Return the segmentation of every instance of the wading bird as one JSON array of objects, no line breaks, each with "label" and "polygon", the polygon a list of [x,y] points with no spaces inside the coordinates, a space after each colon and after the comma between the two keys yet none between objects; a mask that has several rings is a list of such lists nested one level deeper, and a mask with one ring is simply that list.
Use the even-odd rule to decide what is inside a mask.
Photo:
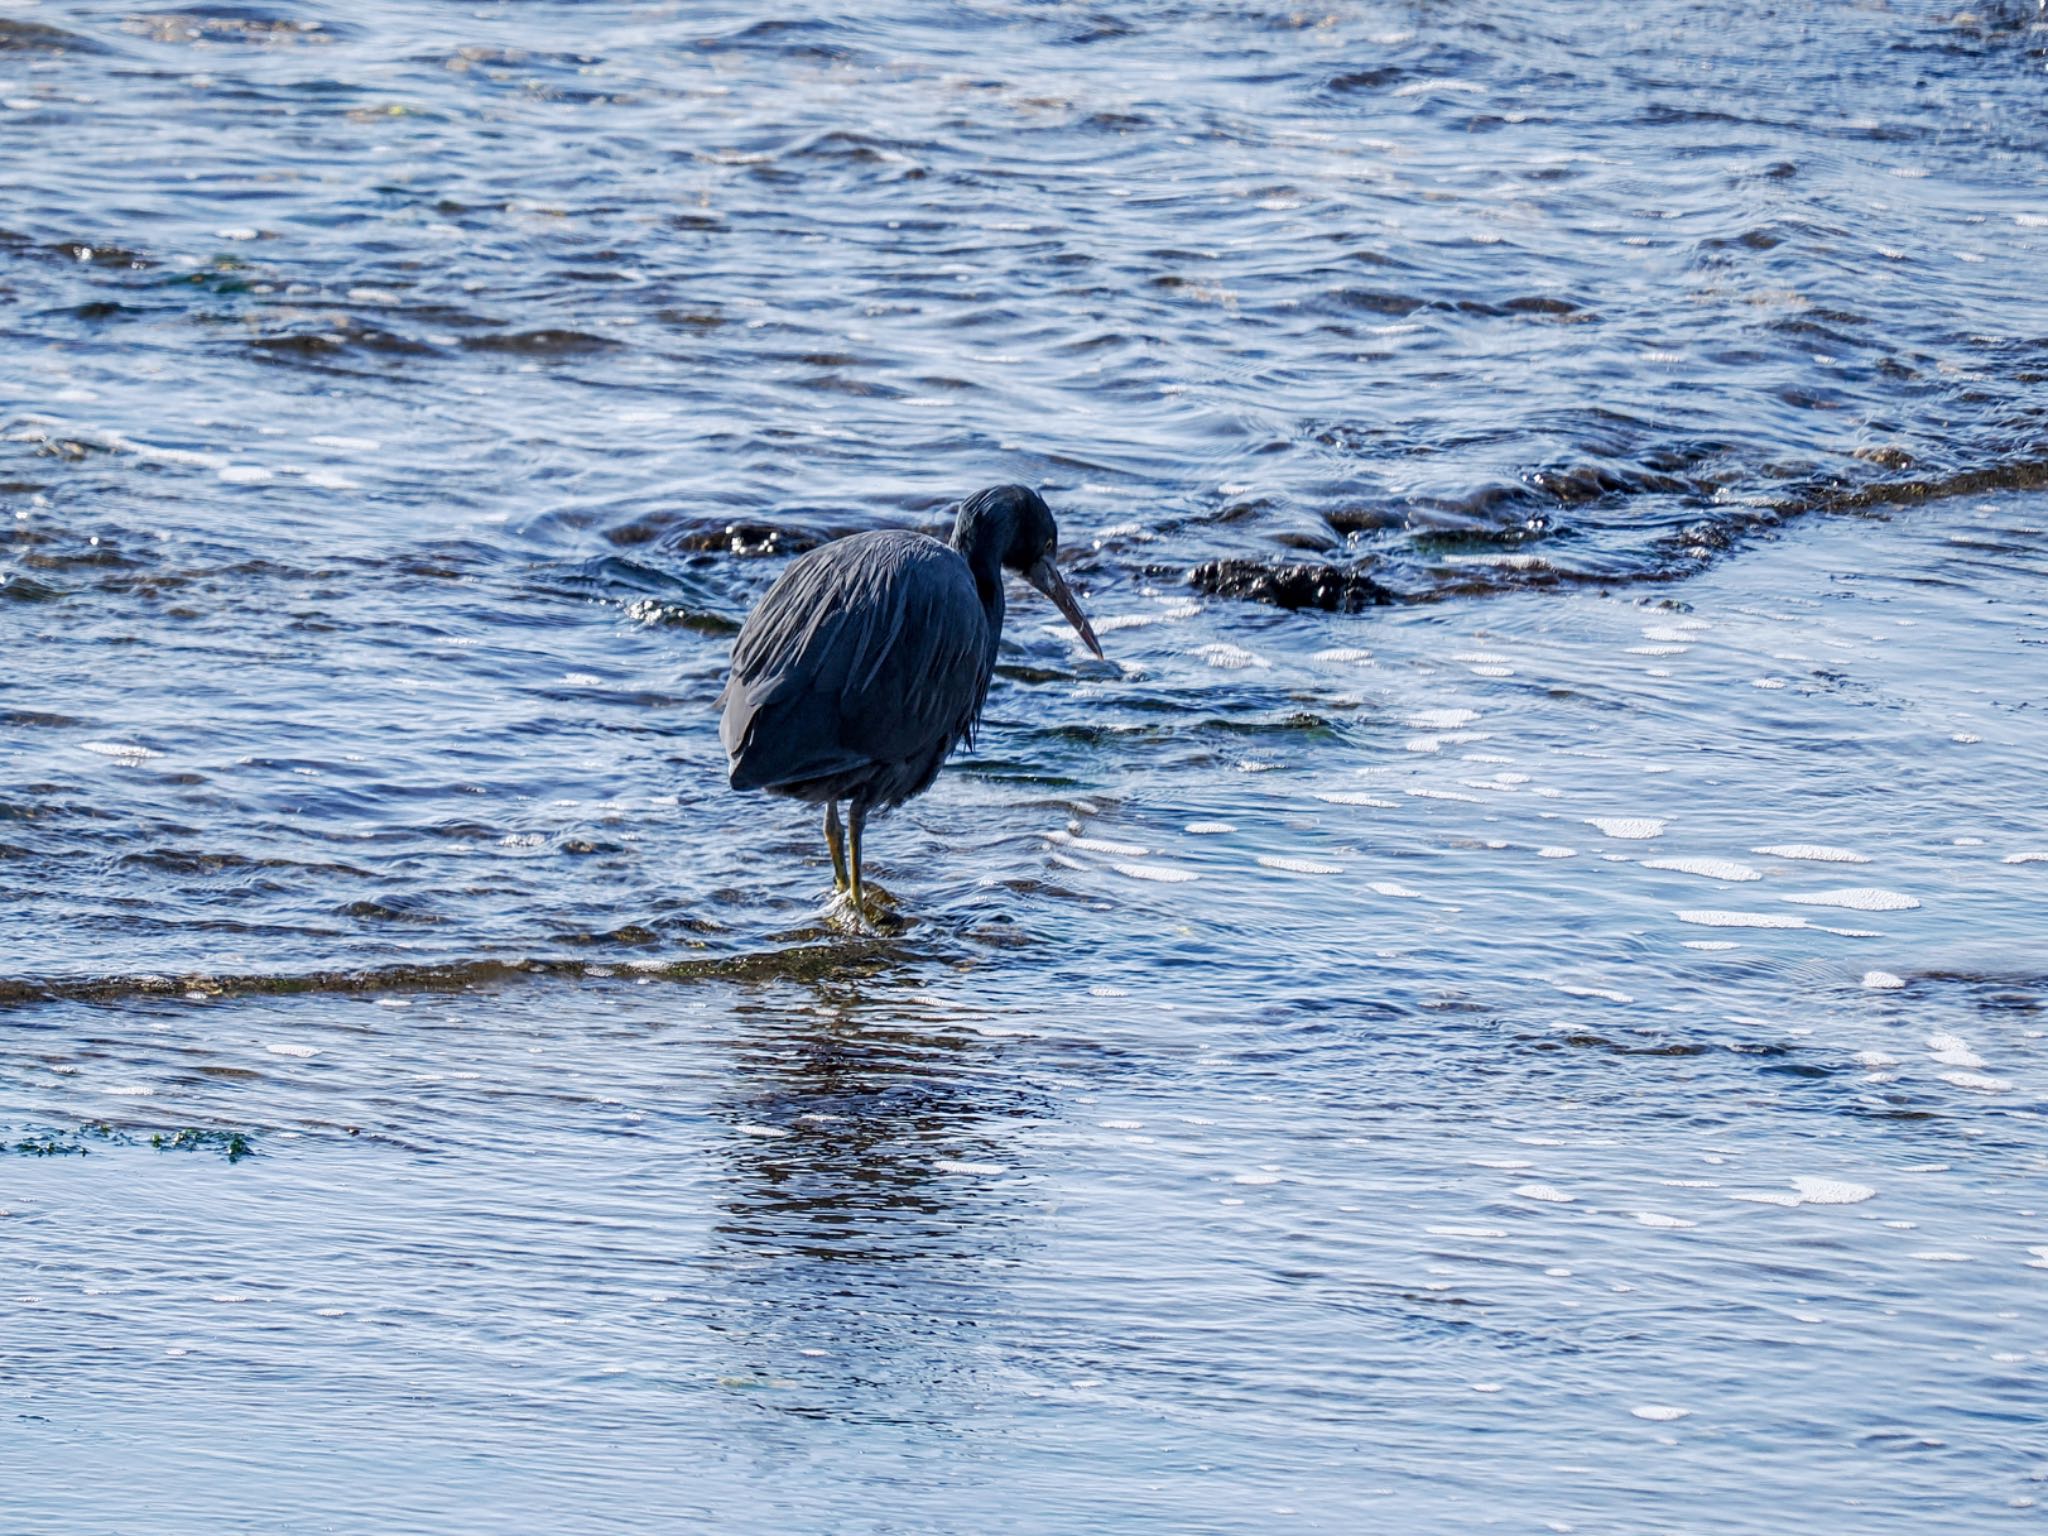
[{"label": "wading bird", "polygon": [[[1031,489],[1010,484],[981,491],[960,504],[950,544],[924,534],[890,530],[861,533],[825,544],[797,559],[753,609],[735,643],[720,725],[733,789],[769,792],[825,806],[824,826],[838,889],[850,891],[856,913],[862,910],[861,839],[868,813],[894,807],[928,789],[954,746],[971,739],[986,699],[1005,615],[1004,570],[1014,570],[1053,602],[1098,659],[1103,654],[1092,628],[1057,568],[1057,527],[1047,504]],[[848,801],[848,838],[843,842],[837,803]]]}]

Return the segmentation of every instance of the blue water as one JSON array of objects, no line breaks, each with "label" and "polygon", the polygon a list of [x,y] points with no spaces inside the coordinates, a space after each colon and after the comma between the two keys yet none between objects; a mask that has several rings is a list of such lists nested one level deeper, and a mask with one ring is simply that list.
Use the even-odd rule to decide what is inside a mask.
[{"label": "blue water", "polygon": [[[2036,7],[1683,5],[965,6],[789,18],[656,5],[124,9],[48,0],[0,10],[0,1234],[0,1526],[8,1531],[797,1530],[1981,1531],[2039,1519],[2048,1343],[2048,810],[2048,298],[2048,34]],[[962,492],[1016,478],[1045,491],[1107,662],[1020,587],[978,747],[868,839],[893,920],[849,924],[809,811],[726,790],[713,710],[733,627],[795,549],[863,526],[940,526]]]}]

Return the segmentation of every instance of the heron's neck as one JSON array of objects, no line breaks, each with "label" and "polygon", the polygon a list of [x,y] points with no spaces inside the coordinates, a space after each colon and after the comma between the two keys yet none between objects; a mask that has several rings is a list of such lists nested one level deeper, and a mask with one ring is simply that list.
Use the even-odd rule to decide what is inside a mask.
[{"label": "heron's neck", "polygon": [[977,540],[960,550],[973,576],[990,629],[992,639],[1000,634],[1005,612],[1005,584],[1000,552],[988,541]]}]

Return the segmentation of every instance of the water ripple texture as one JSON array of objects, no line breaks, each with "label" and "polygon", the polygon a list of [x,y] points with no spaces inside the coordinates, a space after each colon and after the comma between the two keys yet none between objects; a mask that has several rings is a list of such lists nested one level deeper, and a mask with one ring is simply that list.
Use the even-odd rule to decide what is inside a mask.
[{"label": "water ripple texture", "polygon": [[[2048,1082],[2048,724],[2048,27],[2034,2],[1865,4],[879,4],[832,15],[662,3],[125,6],[0,0],[0,1526],[9,1531],[440,1530],[1570,1531],[1991,1530],[2039,1513]],[[866,844],[895,917],[866,933],[837,913],[813,816],[726,790],[713,706],[737,622],[795,552],[870,526],[942,527],[958,495],[1011,479],[1046,492],[1107,662],[1020,588],[977,746]]]}]

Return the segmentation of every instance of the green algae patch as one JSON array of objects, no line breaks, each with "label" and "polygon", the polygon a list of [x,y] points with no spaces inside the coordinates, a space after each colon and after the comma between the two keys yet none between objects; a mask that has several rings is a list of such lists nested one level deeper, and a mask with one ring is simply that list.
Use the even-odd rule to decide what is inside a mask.
[{"label": "green algae patch", "polygon": [[183,1128],[173,1132],[152,1134],[148,1145],[160,1151],[186,1151],[211,1150],[233,1163],[255,1154],[254,1144],[248,1136],[238,1131]]},{"label": "green algae patch", "polygon": [[83,1124],[72,1131],[49,1129],[27,1131],[15,1140],[1,1144],[10,1153],[23,1156],[42,1157],[86,1155],[92,1144],[130,1144],[130,1139],[106,1123]]},{"label": "green algae patch", "polygon": [[13,1155],[33,1157],[81,1156],[107,1147],[134,1148],[145,1145],[158,1151],[210,1151],[233,1163],[256,1154],[254,1138],[241,1131],[189,1127],[149,1133],[145,1143],[141,1133],[119,1129],[106,1122],[83,1124],[71,1130],[41,1128],[25,1130],[9,1138],[0,1138],[0,1150]]}]

